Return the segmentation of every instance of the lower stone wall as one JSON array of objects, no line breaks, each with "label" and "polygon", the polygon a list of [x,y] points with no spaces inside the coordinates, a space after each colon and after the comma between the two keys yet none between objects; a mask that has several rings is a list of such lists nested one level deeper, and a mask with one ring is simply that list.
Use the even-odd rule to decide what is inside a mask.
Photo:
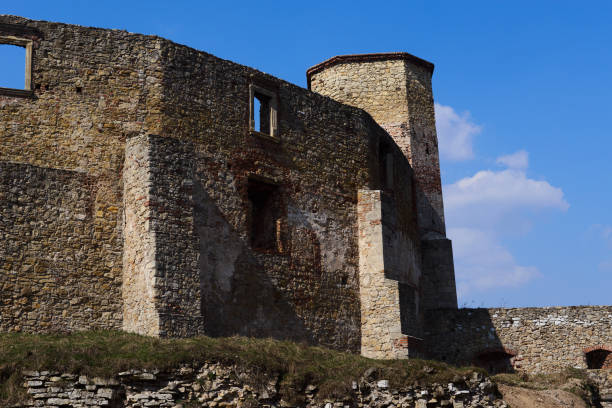
[{"label": "lower stone wall", "polygon": [[267,376],[241,368],[213,363],[207,363],[194,367],[186,366],[170,372],[132,370],[120,373],[111,379],[96,378],[49,371],[30,371],[24,373],[25,383],[30,400],[26,403],[12,408],[39,407],[57,408],[62,407],[107,407],[114,408],[175,407],[242,407],[246,408],[263,407],[318,407],[322,408],[355,407],[380,407],[425,408],[447,407],[462,408],[507,408],[506,404],[500,397],[496,387],[490,380],[477,374],[470,377],[458,378],[454,382],[427,386],[416,385],[399,390],[390,388],[388,380],[374,380],[365,376],[352,383],[352,391],[343,397],[329,398],[323,397],[315,385],[306,385],[300,390],[295,390],[293,397],[296,401],[288,401],[280,398],[281,378]]},{"label": "lower stone wall", "polygon": [[557,372],[569,367],[588,368],[586,353],[594,350],[607,349],[612,342],[612,306],[579,306],[573,307],[469,309],[443,309],[427,312],[427,319],[426,341],[429,357],[460,365],[476,364],[495,371],[522,371],[532,373]]},{"label": "lower stone wall", "polygon": [[108,329],[119,329],[121,325],[121,269],[122,265],[121,242],[121,211],[120,194],[114,186],[115,181],[81,172],[35,166],[21,163],[0,162],[0,331],[16,331],[39,332]]}]

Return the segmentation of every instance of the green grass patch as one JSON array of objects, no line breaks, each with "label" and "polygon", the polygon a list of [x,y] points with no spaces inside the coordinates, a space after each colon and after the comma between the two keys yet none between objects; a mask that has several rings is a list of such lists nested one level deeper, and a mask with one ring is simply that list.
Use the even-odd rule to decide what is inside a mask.
[{"label": "green grass patch", "polygon": [[281,396],[288,398],[298,394],[309,384],[319,387],[321,395],[338,396],[350,392],[351,381],[356,381],[369,369],[371,380],[387,379],[394,388],[418,384],[424,385],[451,381],[480,370],[473,368],[458,368],[437,362],[414,359],[408,360],[375,360],[348,353],[284,341],[238,337],[224,338],[199,337],[186,339],[159,339],[115,331],[100,331],[41,335],[10,333],[0,334],[0,403],[18,399],[21,370],[56,370],[60,372],[102,377],[111,377],[119,372],[131,369],[158,369],[164,371],[186,364],[195,365],[205,362],[215,362],[239,365],[261,374],[262,380],[274,376],[281,378]]}]

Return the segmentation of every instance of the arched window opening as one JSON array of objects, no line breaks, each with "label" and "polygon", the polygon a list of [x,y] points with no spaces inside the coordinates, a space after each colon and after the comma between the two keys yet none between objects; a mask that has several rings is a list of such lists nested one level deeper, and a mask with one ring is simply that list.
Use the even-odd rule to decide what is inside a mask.
[{"label": "arched window opening", "polygon": [[513,359],[515,355],[504,350],[488,350],[480,353],[476,356],[474,363],[477,366],[486,369],[491,374],[506,373],[510,373],[514,372],[513,364]]},{"label": "arched window opening", "polygon": [[586,353],[587,369],[612,369],[612,351],[604,349],[596,349]]}]

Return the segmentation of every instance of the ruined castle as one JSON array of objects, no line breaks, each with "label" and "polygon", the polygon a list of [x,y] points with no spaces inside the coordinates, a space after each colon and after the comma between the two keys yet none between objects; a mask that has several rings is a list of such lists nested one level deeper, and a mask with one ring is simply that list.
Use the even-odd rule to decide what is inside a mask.
[{"label": "ruined castle", "polygon": [[612,306],[526,309],[457,309],[451,242],[446,237],[431,81],[434,65],[404,52],[337,56],[307,70],[308,90],[258,71],[158,37],[0,15],[0,43],[25,47],[25,88],[0,88],[0,330],[36,332],[117,329],[153,336],[235,335],[271,337],[309,342],[378,358],[430,357],[461,364],[480,364],[495,370],[551,371],[568,365],[595,368],[612,366]]}]

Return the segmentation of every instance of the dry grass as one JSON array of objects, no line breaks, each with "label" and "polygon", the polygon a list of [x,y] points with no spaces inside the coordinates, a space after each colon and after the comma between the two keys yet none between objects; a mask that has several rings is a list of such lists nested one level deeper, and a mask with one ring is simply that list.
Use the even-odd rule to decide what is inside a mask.
[{"label": "dry grass", "polygon": [[541,390],[559,388],[565,385],[573,379],[583,381],[587,381],[587,376],[584,370],[577,369],[572,367],[568,367],[562,372],[547,374],[529,374],[525,373],[515,374],[498,374],[491,377],[494,382],[507,385],[537,390]]},{"label": "dry grass", "polygon": [[528,374],[524,373],[518,374],[498,374],[491,377],[494,382],[511,386],[529,389],[538,391],[559,389],[576,395],[582,399],[588,404],[591,404],[597,394],[597,388],[589,378],[584,370],[578,369],[571,367],[567,367],[564,371],[548,374]]},{"label": "dry grass", "polygon": [[288,398],[298,394],[307,384],[317,385],[323,394],[349,394],[351,382],[360,378],[366,370],[371,369],[371,380],[386,378],[395,388],[419,383],[423,385],[435,382],[442,383],[470,374],[477,369],[452,367],[442,363],[422,360],[372,360],[357,355],[285,341],[236,337],[226,338],[201,337],[186,339],[158,339],[120,332],[104,331],[46,335],[18,334],[0,334],[0,404],[21,398],[19,385],[21,381],[21,370],[52,370],[94,376],[109,377],[128,369],[171,369],[184,364],[196,364],[204,362],[219,362],[247,367],[267,378],[274,376],[281,378],[281,395]]}]

